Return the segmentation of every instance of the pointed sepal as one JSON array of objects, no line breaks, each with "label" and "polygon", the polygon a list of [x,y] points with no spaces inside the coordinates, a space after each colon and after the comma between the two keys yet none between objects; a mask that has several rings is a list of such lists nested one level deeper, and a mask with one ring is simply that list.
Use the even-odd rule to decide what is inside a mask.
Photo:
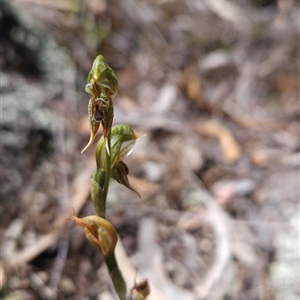
[{"label": "pointed sepal", "polygon": [[95,97],[92,97],[89,102],[88,109],[88,113],[90,128],[90,138],[88,143],[81,152],[82,153],[88,149],[94,141],[98,131],[100,125],[100,121],[97,120],[97,116],[99,115],[99,112],[97,108],[96,101]]},{"label": "pointed sepal", "polygon": [[112,178],[113,178],[119,183],[123,185],[134,192],[141,198],[141,196],[137,191],[132,188],[129,182],[128,177],[128,168],[126,164],[122,161],[120,161],[113,167],[112,172]]}]

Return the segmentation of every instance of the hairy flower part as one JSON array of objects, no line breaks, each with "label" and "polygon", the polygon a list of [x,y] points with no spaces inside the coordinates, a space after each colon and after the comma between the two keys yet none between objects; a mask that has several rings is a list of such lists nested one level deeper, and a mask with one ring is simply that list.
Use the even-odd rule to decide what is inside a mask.
[{"label": "hairy flower part", "polygon": [[[124,124],[120,124],[113,127],[111,131],[111,162],[112,168],[132,153],[133,147],[136,141],[142,135],[137,135],[129,125]],[[106,170],[106,154],[105,149],[106,145],[104,136],[102,137],[97,144],[96,149],[96,157],[97,169],[101,169]]]},{"label": "hairy flower part", "polygon": [[111,223],[105,219],[95,215],[91,216],[87,216],[82,218],[79,218],[75,215],[67,220],[74,220],[78,225],[83,227],[86,234],[87,239],[97,248],[104,257],[106,257],[113,253],[118,239],[117,234],[115,229]]}]

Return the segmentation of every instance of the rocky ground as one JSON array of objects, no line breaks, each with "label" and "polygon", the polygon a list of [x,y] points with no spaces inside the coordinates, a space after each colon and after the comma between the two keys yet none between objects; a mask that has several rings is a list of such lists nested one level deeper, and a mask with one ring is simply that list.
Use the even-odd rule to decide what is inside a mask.
[{"label": "rocky ground", "polygon": [[83,154],[79,153],[88,141],[87,105],[89,97],[84,90],[87,75],[96,54],[103,54],[118,76],[119,90],[114,100],[115,124],[126,123],[147,136],[138,140],[133,153],[127,159],[132,187],[141,194],[141,198],[113,182],[109,193],[108,216],[122,238],[117,253],[120,266],[129,285],[133,287],[136,274],[149,280],[151,288],[150,300],[214,300],[293,300],[299,299],[299,149],[299,3],[291,0],[237,0],[233,1],[219,0],[185,1],[176,0],[106,1],[1,0],[1,111],[1,225],[0,298],[5,299],[86,299],[109,300],[116,299],[106,267],[97,251],[88,243],[82,230],[64,219],[72,215],[72,206],[80,217],[96,213],[90,200],[89,180],[95,169],[93,146]]}]

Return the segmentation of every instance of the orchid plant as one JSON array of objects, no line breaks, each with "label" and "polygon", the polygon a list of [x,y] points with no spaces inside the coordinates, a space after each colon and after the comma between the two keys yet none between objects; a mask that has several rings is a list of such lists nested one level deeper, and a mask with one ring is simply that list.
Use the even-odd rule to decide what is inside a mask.
[{"label": "orchid plant", "polygon": [[95,157],[96,155],[96,171],[94,175],[91,179],[91,196],[97,215],[88,216],[80,218],[75,215],[69,219],[74,221],[79,225],[83,227],[87,238],[92,245],[94,245],[103,257],[107,266],[117,294],[121,300],[145,300],[149,294],[149,286],[147,280],[143,279],[139,283],[135,283],[134,287],[130,289],[128,297],[126,284],[116,258],[115,252],[118,236],[114,227],[106,218],[106,201],[111,177],[121,184],[138,194],[131,186],[128,179],[128,167],[123,161],[131,152],[136,140],[140,136],[135,133],[131,127],[125,124],[119,125],[112,127],[114,111],[112,98],[116,95],[118,87],[117,77],[102,55],[98,55],[94,61],[90,72],[87,79],[86,92],[92,95],[88,105],[88,113],[90,128],[90,138],[88,143],[82,151],[83,152],[89,148],[93,143],[96,137],[99,127],[102,126],[103,135],[99,140],[96,146]]}]

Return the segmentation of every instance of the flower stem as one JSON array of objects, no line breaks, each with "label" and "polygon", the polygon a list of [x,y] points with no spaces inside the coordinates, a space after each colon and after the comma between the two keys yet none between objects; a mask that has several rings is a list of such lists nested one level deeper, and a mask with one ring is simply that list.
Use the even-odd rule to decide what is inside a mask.
[{"label": "flower stem", "polygon": [[115,253],[113,253],[113,254],[107,257],[105,257],[105,262],[109,270],[110,276],[112,279],[116,292],[121,300],[126,300],[126,284],[121,272],[118,266],[117,261],[115,255]]},{"label": "flower stem", "polygon": [[110,182],[111,172],[111,136],[110,129],[107,135],[107,137],[106,144],[107,142],[106,157],[106,172],[104,185],[103,192],[103,200],[104,210],[106,213],[106,204],[108,192]]},{"label": "flower stem", "polygon": [[94,176],[91,180],[91,197],[95,208],[99,217],[105,218],[105,208],[106,210],[103,194],[103,188],[102,188],[104,185],[106,172],[102,170],[97,170]]}]

